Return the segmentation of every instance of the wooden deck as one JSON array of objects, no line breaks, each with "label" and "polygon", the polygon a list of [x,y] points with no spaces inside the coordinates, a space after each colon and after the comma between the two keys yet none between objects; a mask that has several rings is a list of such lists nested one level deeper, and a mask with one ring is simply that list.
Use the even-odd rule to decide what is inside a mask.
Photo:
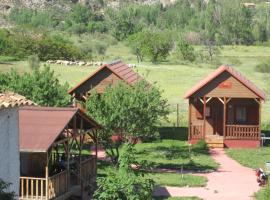
[{"label": "wooden deck", "polygon": [[215,135],[207,135],[205,139],[206,142],[209,148],[224,148],[224,140],[223,136]]}]

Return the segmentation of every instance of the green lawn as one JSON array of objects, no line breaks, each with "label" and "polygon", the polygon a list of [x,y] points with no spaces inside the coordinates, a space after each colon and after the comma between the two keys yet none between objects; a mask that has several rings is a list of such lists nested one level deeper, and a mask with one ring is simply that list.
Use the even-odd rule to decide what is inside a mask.
[{"label": "green lawn", "polygon": [[183,174],[183,177],[181,174],[173,173],[147,173],[145,176],[154,180],[156,184],[156,185],[163,186],[172,186],[183,187],[188,186],[197,187],[201,187],[206,186],[207,180],[205,177],[192,175],[187,174]]},{"label": "green lawn", "polygon": [[226,149],[226,153],[231,157],[237,161],[241,164],[248,167],[255,169],[261,167],[259,168],[264,168],[266,160],[270,162],[270,147],[262,147],[264,148],[248,149]]},{"label": "green lawn", "polygon": [[136,145],[135,147],[137,151],[137,158],[140,160],[145,160],[151,163],[153,167],[161,168],[180,169],[183,167],[184,170],[215,170],[219,165],[209,156],[208,149],[203,145],[193,145],[191,148],[191,161],[190,159],[189,148],[188,143],[184,141],[170,140],[160,140],[162,141],[157,141],[149,143],[141,143]]},{"label": "green lawn", "polygon": [[[216,169],[218,165],[212,159],[208,154],[207,149],[202,145],[197,145],[193,147],[191,157],[192,155],[192,160],[190,163],[188,146],[186,142],[173,140],[162,140],[162,141],[150,143],[144,143],[136,144],[135,147],[137,151],[137,156],[138,160],[145,160],[149,162],[151,167],[164,167],[176,169],[181,169],[182,165],[184,170],[212,170]],[[173,173],[155,173],[145,172],[145,177],[153,179],[157,185],[162,186],[175,186],[182,187],[186,186],[195,187],[201,187],[206,185],[207,181],[205,177],[187,174]],[[98,161],[98,177],[104,177],[109,173],[116,170],[110,163],[102,161]]]},{"label": "green lawn", "polygon": [[[205,76],[214,70],[218,64],[200,63],[190,63],[170,58],[171,61],[157,64],[153,64],[149,62],[145,62],[138,64],[136,70],[152,83],[156,82],[159,87],[164,90],[163,94],[168,100],[170,104],[171,113],[169,116],[169,122],[163,125],[170,126],[176,124],[176,104],[179,103],[180,107],[180,122],[181,126],[186,126],[187,122],[187,100],[183,99],[184,93]],[[221,49],[221,52],[218,58],[221,63],[231,64],[244,75],[261,88],[266,91],[269,97],[270,90],[270,86],[267,80],[270,78],[270,74],[264,73],[259,73],[254,70],[255,66],[263,60],[270,59],[270,47],[254,46],[226,46]],[[62,82],[68,82],[72,88],[96,69],[96,67],[89,67],[67,66],[53,65],[51,66]],[[110,46],[104,58],[106,62],[119,58],[128,63],[135,63],[136,61],[135,56],[131,54],[130,49],[119,43],[115,46]],[[29,67],[27,66],[27,62],[22,61],[18,62],[8,62],[0,63],[0,71],[7,71],[11,68],[17,68],[20,72],[29,71]],[[263,124],[269,124],[270,120],[270,101],[268,101],[263,105],[262,112],[262,120]]]}]

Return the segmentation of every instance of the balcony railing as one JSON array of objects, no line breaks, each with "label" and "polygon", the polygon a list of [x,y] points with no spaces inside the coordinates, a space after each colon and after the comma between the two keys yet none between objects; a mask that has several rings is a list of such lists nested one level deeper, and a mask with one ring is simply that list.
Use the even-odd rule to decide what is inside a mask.
[{"label": "balcony railing", "polygon": [[20,193],[19,200],[25,200],[32,199],[43,200],[47,199],[46,196],[46,178],[42,178],[26,177],[20,177]]},{"label": "balcony railing", "polygon": [[260,137],[260,130],[259,125],[226,125],[226,131],[224,136],[228,141],[228,139],[245,140],[258,140]]}]

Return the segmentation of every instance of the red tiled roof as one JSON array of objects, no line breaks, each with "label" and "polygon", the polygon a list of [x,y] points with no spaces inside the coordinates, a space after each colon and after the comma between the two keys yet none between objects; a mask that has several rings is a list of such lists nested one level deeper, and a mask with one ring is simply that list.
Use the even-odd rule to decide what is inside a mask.
[{"label": "red tiled roof", "polygon": [[46,152],[51,146],[58,137],[69,123],[75,114],[76,115],[77,113],[81,114],[82,118],[92,124],[92,127],[98,127],[99,125],[93,120],[82,113],[79,109],[73,108],[62,108],[40,107],[23,107],[19,109],[20,148],[20,152]]},{"label": "red tiled roof", "polygon": [[122,60],[118,60],[111,63],[105,64],[98,69],[92,74],[77,85],[69,91],[69,94],[72,94],[78,88],[83,84],[93,77],[99,72],[103,70],[104,68],[108,68],[111,71],[121,79],[127,83],[127,84],[132,85],[139,81],[140,80],[142,80],[142,77],[126,64],[121,61]]},{"label": "red tiled roof", "polygon": [[0,109],[3,108],[15,107],[24,106],[36,105],[35,103],[27,99],[23,96],[20,95],[13,92],[3,92],[5,93],[0,93]]},{"label": "red tiled roof", "polygon": [[239,81],[249,89],[257,95],[263,100],[266,100],[266,94],[261,90],[254,84],[246,78],[240,73],[234,69],[234,68],[227,65],[222,65],[216,70],[210,74],[205,78],[198,83],[193,87],[185,94],[184,98],[188,98],[193,94],[199,90],[203,87],[208,83],[224,72],[226,71]]}]

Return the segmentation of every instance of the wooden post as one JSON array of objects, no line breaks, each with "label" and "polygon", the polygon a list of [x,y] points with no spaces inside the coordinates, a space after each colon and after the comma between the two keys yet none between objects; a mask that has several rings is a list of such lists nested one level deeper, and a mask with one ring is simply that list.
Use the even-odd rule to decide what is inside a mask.
[{"label": "wooden post", "polygon": [[84,137],[82,137],[83,124],[83,120],[81,117],[80,124],[80,145],[79,149],[80,147],[79,152],[79,167],[80,165],[79,174],[80,181],[81,191],[81,197],[83,198],[84,185],[84,181],[82,181],[82,150]]},{"label": "wooden post", "polygon": [[49,189],[48,191],[49,187],[48,182],[49,172],[48,168],[49,164],[48,153],[47,151],[46,158],[47,160],[45,170],[45,175],[46,181],[45,186],[46,184],[45,191],[46,189],[45,193],[46,197],[44,198],[47,200],[49,199]]},{"label": "wooden post", "polygon": [[179,104],[177,102],[177,127],[179,127]]},{"label": "wooden post", "polygon": [[189,100],[189,112],[188,121],[189,127],[188,128],[189,134],[188,138],[189,140],[192,139],[191,134],[191,122],[192,124],[191,119],[191,97]]},{"label": "wooden post", "polygon": [[261,140],[261,101],[259,98],[259,134],[258,139]]},{"label": "wooden post", "polygon": [[[67,131],[67,138],[68,136],[67,145],[67,189],[69,192],[70,184],[70,149],[69,145],[70,141],[69,143],[70,139],[70,134],[68,130]],[[68,129],[67,127],[66,129]]]},{"label": "wooden post", "polygon": [[227,101],[226,97],[224,97],[223,112],[223,137],[225,140],[226,136],[226,113],[227,105]]},{"label": "wooden post", "polygon": [[206,98],[204,95],[203,100],[203,120],[204,118],[203,125],[203,136],[205,140],[206,132],[206,114],[205,116],[206,112],[205,114],[206,110]]}]

